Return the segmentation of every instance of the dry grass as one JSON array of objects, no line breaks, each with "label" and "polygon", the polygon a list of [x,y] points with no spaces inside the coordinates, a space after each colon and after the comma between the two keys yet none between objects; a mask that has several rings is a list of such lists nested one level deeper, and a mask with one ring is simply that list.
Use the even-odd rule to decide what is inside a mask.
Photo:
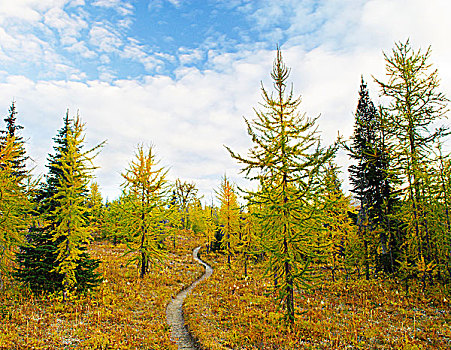
[{"label": "dry grass", "polygon": [[155,266],[143,280],[139,278],[136,266],[126,266],[127,257],[123,256],[125,245],[114,246],[108,243],[92,243],[89,253],[103,261],[99,269],[104,279],[99,288],[86,296],[73,297],[69,302],[63,302],[59,296],[55,295],[37,297],[26,293],[13,284],[9,284],[0,294],[0,348],[13,349],[167,349],[177,349],[170,339],[170,331],[166,323],[165,309],[171,297],[202,274],[203,268],[192,261],[192,249],[201,243],[199,239],[186,232],[179,235],[176,249],[172,249],[172,242],[168,243],[169,247],[166,261],[160,266]]},{"label": "dry grass", "polygon": [[282,311],[278,310],[273,301],[274,297],[266,292],[272,281],[262,276],[263,268],[257,264],[249,268],[249,278],[244,278],[242,266],[238,263],[228,267],[224,256],[211,254],[203,257],[211,263],[215,270],[212,277],[193,291],[186,301],[185,312],[189,326],[200,341],[208,349],[222,349],[451,349],[451,331],[450,304],[446,297],[438,290],[426,296],[419,294],[408,297],[393,281],[374,280],[369,282],[359,281],[333,283],[326,281],[318,288],[306,291],[297,291],[295,295],[296,313],[296,322],[291,330],[287,329],[282,320]]}]

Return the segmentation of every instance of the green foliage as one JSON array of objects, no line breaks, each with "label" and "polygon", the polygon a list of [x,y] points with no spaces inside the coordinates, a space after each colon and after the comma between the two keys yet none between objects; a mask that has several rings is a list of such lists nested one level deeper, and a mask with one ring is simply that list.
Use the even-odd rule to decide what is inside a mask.
[{"label": "green foliage", "polygon": [[31,178],[29,173],[25,170],[27,157],[25,155],[24,142],[18,131],[24,128],[17,124],[16,117],[17,113],[14,100],[10,107],[8,115],[4,120],[6,124],[6,130],[0,130],[0,289],[3,289],[3,275],[11,272],[11,262],[13,258],[13,254],[17,246],[23,243],[27,227],[30,221],[31,204],[28,199],[28,195],[32,190]]},{"label": "green foliage", "polygon": [[359,229],[358,233],[364,244],[364,259],[366,278],[369,279],[370,265],[382,266],[384,271],[394,272],[393,260],[393,256],[399,247],[394,247],[393,230],[399,229],[389,224],[396,200],[393,189],[396,184],[396,175],[390,171],[390,155],[392,146],[386,136],[384,111],[377,111],[369,95],[369,91],[362,77],[359,94],[359,99],[355,117],[354,133],[351,138],[352,144],[344,147],[349,151],[349,156],[357,162],[349,167],[350,181],[353,186],[351,190],[355,195],[360,205],[357,222]]},{"label": "green foliage", "polygon": [[67,148],[61,152],[60,164],[56,165],[62,173],[59,182],[58,192],[54,196],[54,200],[57,205],[51,214],[54,218],[54,230],[52,240],[57,242],[55,271],[63,276],[62,282],[65,294],[69,291],[74,289],[79,283],[76,278],[76,271],[78,267],[85,248],[91,238],[91,228],[86,217],[88,213],[89,209],[85,204],[86,199],[85,195],[87,191],[90,175],[90,171],[93,170],[91,154],[95,149],[84,152],[79,152],[84,141],[84,137],[82,134],[84,127],[77,115],[73,123],[72,127],[68,129],[66,136],[67,142]]},{"label": "green foliage", "polygon": [[238,242],[239,220],[239,208],[234,187],[224,174],[219,191],[217,191],[217,198],[221,203],[219,208],[218,223],[222,236],[221,244],[228,257],[228,263],[230,264],[232,255]]},{"label": "green foliage", "polygon": [[90,185],[90,191],[86,203],[88,210],[89,216],[88,214],[88,218],[92,230],[92,234],[93,238],[99,238],[101,235],[101,229],[103,225],[104,221],[104,213],[105,209],[103,203],[101,194],[99,190],[98,184],[96,182],[92,181]]},{"label": "green foliage", "polygon": [[194,183],[189,183],[185,181],[182,183],[180,179],[177,179],[175,185],[173,196],[173,205],[178,209],[181,226],[185,229],[189,229],[189,206],[194,202],[196,198],[197,190]]},{"label": "green foliage", "polygon": [[310,118],[297,110],[301,102],[300,98],[294,98],[292,90],[286,91],[288,77],[290,72],[283,62],[280,50],[278,50],[271,75],[274,82],[275,96],[269,94],[262,86],[262,94],[264,111],[255,110],[256,118],[251,121],[245,120],[248,127],[248,132],[254,144],[246,158],[234,153],[228,148],[230,155],[244,165],[242,170],[249,179],[259,181],[259,191],[248,191],[247,196],[250,203],[259,207],[259,211],[257,217],[260,223],[262,246],[268,257],[268,272],[283,277],[281,283],[276,286],[277,301],[284,302],[287,322],[294,322],[294,301],[293,294],[295,285],[302,286],[309,280],[308,266],[315,253],[313,246],[314,238],[320,227],[323,217],[318,198],[321,188],[320,169],[336,151],[333,147],[326,149],[321,147],[318,133],[315,126],[317,118]]},{"label": "green foliage", "polygon": [[10,262],[13,257],[13,253],[16,247],[24,243],[24,238],[30,219],[31,204],[27,196],[28,190],[24,184],[27,177],[21,173],[17,173],[16,162],[22,155],[20,144],[17,143],[14,136],[7,136],[4,142],[0,148],[0,289],[3,289],[3,274],[10,272]]},{"label": "green foliage", "polygon": [[5,147],[8,140],[13,138],[16,149],[13,161],[13,170],[12,175],[23,179],[28,177],[28,173],[26,170],[26,162],[28,159],[24,146],[24,141],[19,132],[23,127],[17,124],[17,119],[16,115],[19,113],[16,110],[15,101],[12,101],[11,105],[9,109],[9,114],[4,120],[6,124],[6,130],[0,130],[0,148]]},{"label": "green foliage", "polygon": [[236,250],[239,254],[244,266],[244,276],[248,276],[248,263],[250,259],[256,255],[262,250],[260,246],[260,241],[258,235],[259,230],[257,225],[258,221],[255,214],[254,208],[250,205],[247,207],[247,211],[241,210],[239,220],[239,239],[236,246]]},{"label": "green foliage", "polygon": [[349,215],[352,210],[350,196],[345,196],[341,188],[341,183],[338,177],[338,170],[335,164],[330,161],[325,168],[324,185],[324,195],[326,214],[325,222],[326,232],[323,238],[325,245],[326,264],[332,270],[332,281],[335,281],[335,275],[338,270],[347,269],[361,260],[362,247],[360,246],[361,242],[356,234],[357,228],[353,223]]},{"label": "green foliage", "polygon": [[105,204],[103,220],[100,232],[101,232],[100,238],[109,240],[115,244],[127,242],[128,238],[132,236],[130,229],[126,224],[128,213],[132,211],[132,204],[126,200],[127,195],[122,194],[119,198]]},{"label": "green foliage", "polygon": [[165,215],[166,213],[164,199],[166,194],[166,190],[165,186],[166,182],[165,177],[167,173],[163,168],[159,168],[151,146],[146,153],[141,145],[139,146],[136,155],[136,159],[130,163],[129,169],[122,175],[125,179],[124,186],[124,190],[128,190],[128,194],[124,199],[128,202],[130,211],[127,212],[127,215],[123,223],[129,227],[131,234],[128,253],[139,253],[131,258],[130,262],[137,262],[141,279],[147,273],[150,263],[161,260],[164,256],[162,242],[164,238]]},{"label": "green foliage", "polygon": [[[404,200],[400,218],[404,223],[407,231],[403,244],[403,260],[410,262],[412,266],[417,266],[424,258],[427,265],[433,261],[437,260],[436,252],[441,243],[435,239],[436,233],[431,215],[434,203],[432,189],[430,185],[430,174],[436,170],[431,168],[433,162],[433,155],[432,150],[435,143],[440,142],[441,138],[449,132],[443,127],[433,130],[433,125],[446,115],[448,99],[438,90],[439,82],[437,70],[432,70],[429,61],[431,53],[430,46],[425,52],[413,50],[409,42],[397,43],[390,56],[385,53],[386,67],[388,82],[383,82],[378,80],[383,96],[389,99],[389,103],[385,110],[387,121],[386,128],[389,136],[396,142],[397,146],[393,151],[394,166],[398,171],[402,182],[400,188]],[[421,275],[421,271],[417,269],[415,273]]]},{"label": "green foliage", "polygon": [[15,276],[36,292],[45,291],[64,291],[66,296],[69,289],[83,291],[98,284],[100,277],[95,271],[99,264],[99,260],[91,259],[87,253],[87,242],[90,236],[89,226],[86,217],[89,213],[86,206],[87,186],[90,177],[89,173],[92,167],[90,154],[96,150],[100,145],[88,151],[82,151],[83,138],[81,134],[83,130],[83,126],[78,118],[74,121],[70,119],[67,111],[64,121],[64,125],[55,138],[55,155],[49,155],[49,172],[37,192],[34,201],[37,209],[27,236],[27,244],[22,246],[16,256],[18,267]]}]

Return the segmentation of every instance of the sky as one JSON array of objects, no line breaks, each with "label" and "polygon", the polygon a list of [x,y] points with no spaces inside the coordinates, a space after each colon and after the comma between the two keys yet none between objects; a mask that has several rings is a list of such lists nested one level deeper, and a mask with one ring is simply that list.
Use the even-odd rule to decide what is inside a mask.
[{"label": "sky", "polygon": [[[61,127],[63,118],[68,108],[70,116],[78,115],[86,125],[86,148],[106,140],[106,144],[95,160],[98,167],[94,174],[104,198],[111,200],[121,195],[122,174],[133,159],[137,145],[152,146],[161,165],[169,169],[168,179],[194,182],[206,201],[211,200],[224,174],[242,187],[249,186],[239,172],[241,166],[231,158],[224,146],[245,155],[251,144],[243,118],[252,118],[261,101],[261,84],[271,91],[270,72],[278,44],[291,73],[290,78],[295,94],[302,96],[301,111],[312,117],[320,115],[318,125],[324,144],[332,144],[339,134],[348,139],[352,134],[361,76],[367,81],[373,102],[380,103],[379,90],[373,78],[386,81],[384,53],[389,54],[396,43],[409,39],[414,49],[432,48],[431,64],[438,69],[442,93],[451,98],[451,47],[449,39],[451,32],[451,2],[446,0],[123,0],[0,0],[0,116],[6,117],[12,101],[16,102],[18,123],[24,127],[22,131],[35,176],[45,175],[48,154],[53,152],[53,138]],[[340,151],[336,161],[341,168],[344,189],[349,187],[346,180],[349,161],[345,153]]]}]

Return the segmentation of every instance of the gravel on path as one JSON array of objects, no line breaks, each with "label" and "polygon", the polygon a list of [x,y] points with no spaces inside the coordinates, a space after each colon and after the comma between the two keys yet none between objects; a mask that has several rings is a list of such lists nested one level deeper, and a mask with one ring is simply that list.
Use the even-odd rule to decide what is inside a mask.
[{"label": "gravel on path", "polygon": [[201,247],[199,246],[193,250],[193,256],[194,260],[205,267],[205,272],[199,279],[195,281],[188,287],[177,294],[168,305],[166,310],[167,322],[172,329],[171,336],[171,340],[176,342],[179,350],[184,349],[189,349],[196,350],[198,349],[193,340],[185,325],[182,308],[184,299],[198,283],[211,276],[213,272],[213,268],[198,257],[198,253]]}]

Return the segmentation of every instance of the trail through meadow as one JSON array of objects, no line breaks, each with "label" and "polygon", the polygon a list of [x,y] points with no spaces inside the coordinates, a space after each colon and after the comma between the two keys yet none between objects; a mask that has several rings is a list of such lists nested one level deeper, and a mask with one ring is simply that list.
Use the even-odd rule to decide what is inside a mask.
[{"label": "trail through meadow", "polygon": [[200,246],[193,250],[193,256],[194,260],[205,267],[205,273],[188,287],[177,294],[168,305],[166,310],[167,322],[171,328],[172,332],[171,336],[171,340],[176,342],[179,350],[184,349],[190,349],[195,350],[197,348],[193,339],[185,325],[182,308],[185,298],[195,287],[199,283],[212,275],[213,271],[210,265],[201,260],[198,256]]}]

